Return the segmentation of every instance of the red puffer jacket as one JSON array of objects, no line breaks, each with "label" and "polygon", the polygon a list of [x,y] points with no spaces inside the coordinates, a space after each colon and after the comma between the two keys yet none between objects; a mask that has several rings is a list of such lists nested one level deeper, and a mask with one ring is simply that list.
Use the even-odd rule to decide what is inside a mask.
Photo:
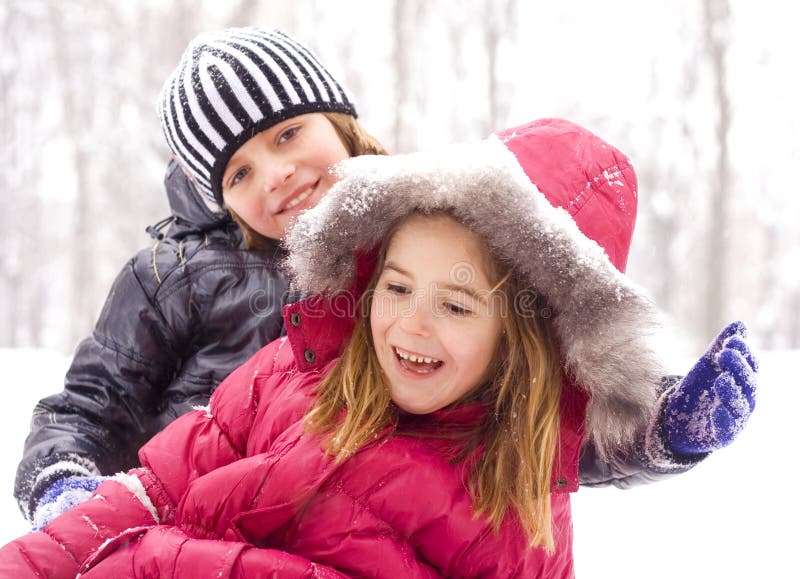
[{"label": "red puffer jacket", "polygon": [[[513,172],[492,174],[498,182],[477,181],[466,174],[463,189],[451,185],[453,197],[434,180],[435,194],[424,194],[426,180],[410,174],[408,185],[424,199],[486,211],[470,197],[508,185],[513,194],[545,196],[554,205],[529,207],[539,220],[527,225],[501,207],[494,216],[481,215],[491,248],[493,234],[527,236],[507,244],[511,251],[525,250],[510,259],[541,261],[548,254],[571,262],[554,270],[552,279],[538,278],[556,311],[561,342],[572,339],[582,348],[562,348],[567,375],[580,379],[581,389],[568,380],[562,392],[560,444],[552,478],[552,507],[555,553],[549,556],[541,549],[530,549],[514,516],[508,516],[497,534],[483,517],[476,517],[464,482],[467,461],[452,463],[451,439],[419,436],[427,428],[437,432],[487,419],[486,410],[477,404],[460,405],[422,417],[402,415],[393,431],[376,436],[376,441],[337,465],[324,453],[319,436],[305,433],[302,419],[313,400],[315,386],[332,367],[354,320],[317,296],[284,308],[288,336],[265,347],[226,379],[213,395],[208,408],[194,410],[171,424],[139,451],[143,467],[102,484],[91,499],[54,520],[43,532],[28,535],[0,549],[0,575],[12,577],[146,577],[240,578],[261,577],[573,577],[569,492],[578,490],[578,461],[584,434],[603,450],[641,424],[613,424],[635,408],[652,402],[657,373],[619,363],[646,352],[631,327],[647,304],[613,267],[624,268],[635,212],[635,178],[623,155],[584,129],[563,121],[540,121],[504,135],[490,146],[513,152],[522,167],[540,162],[549,175],[529,174],[534,183],[543,178],[542,194]],[[357,205],[345,196],[366,191],[346,178],[328,194],[329,209],[347,211],[322,218],[325,223],[340,223],[345,233],[373,235],[369,243],[382,239],[377,217],[385,212],[378,200],[361,228],[346,225]],[[316,253],[311,260],[289,239],[296,275],[303,262],[321,271],[337,244],[308,242]],[[372,274],[367,260],[361,260],[355,283],[358,288]],[[356,247],[340,240],[338,251],[351,256]],[[586,235],[602,244],[609,256],[579,234],[575,223]],[[578,276],[586,291],[577,291],[571,276]],[[529,234],[532,243],[544,244],[536,251],[525,246]],[[514,226],[492,220],[509,215]],[[478,150],[476,160],[495,153]],[[315,278],[299,276],[315,289]],[[552,154],[563,162],[543,163]],[[565,207],[571,219],[552,206]]]},{"label": "red puffer jacket", "polygon": [[[103,484],[92,499],[57,518],[43,533],[33,533],[3,548],[1,570],[12,576],[74,577],[80,568],[82,577],[335,577],[344,576],[399,577],[481,576],[572,577],[569,498],[564,481],[555,482],[552,505],[558,554],[548,558],[542,550],[526,550],[525,539],[510,519],[496,536],[482,518],[473,517],[470,497],[463,484],[463,462],[453,466],[442,453],[442,442],[394,434],[359,452],[339,466],[323,453],[318,437],[304,434],[301,420],[313,397],[313,388],[333,363],[329,362],[319,371],[300,372],[291,347],[284,338],[267,346],[234,373],[215,391],[208,410],[196,410],[176,421],[139,452],[144,468]],[[574,487],[580,437],[574,430],[563,437],[562,465],[555,479],[569,478]],[[444,424],[471,422],[482,416],[475,405],[437,413],[429,419]]]}]

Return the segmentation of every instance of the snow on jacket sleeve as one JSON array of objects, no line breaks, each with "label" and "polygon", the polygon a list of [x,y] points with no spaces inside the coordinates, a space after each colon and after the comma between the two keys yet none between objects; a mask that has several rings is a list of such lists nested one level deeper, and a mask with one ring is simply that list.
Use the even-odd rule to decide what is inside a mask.
[{"label": "snow on jacket sleeve", "polygon": [[27,577],[74,578],[85,561],[130,528],[149,527],[156,524],[153,507],[144,498],[144,489],[135,475],[118,475],[114,479],[104,482],[90,499],[57,517],[42,531],[28,534],[0,548],[0,577],[12,577],[22,579]]},{"label": "snow on jacket sleeve", "polygon": [[691,469],[707,455],[688,457],[679,456],[669,450],[661,432],[662,414],[667,397],[682,377],[676,376],[669,376],[664,378],[659,386],[659,396],[646,432],[639,436],[632,448],[619,449],[605,460],[598,453],[590,441],[583,445],[579,468],[580,485],[588,487],[597,487],[614,486],[621,489],[626,489],[645,484],[661,481]]},{"label": "snow on jacket sleeve", "polygon": [[22,511],[30,517],[42,492],[56,479],[74,475],[108,474],[127,469],[136,464],[136,451],[149,437],[145,420],[159,393],[159,385],[167,383],[180,358],[174,340],[166,337],[164,320],[137,277],[134,258],[121,272],[114,283],[92,336],[80,344],[66,377],[64,391],[39,401],[34,411],[30,433],[26,441],[23,458],[18,467],[15,485],[15,495]]}]

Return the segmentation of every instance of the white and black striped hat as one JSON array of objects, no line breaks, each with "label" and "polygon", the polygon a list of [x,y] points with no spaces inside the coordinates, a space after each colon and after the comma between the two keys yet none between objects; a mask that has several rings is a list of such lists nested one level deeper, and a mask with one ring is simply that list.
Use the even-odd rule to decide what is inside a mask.
[{"label": "white and black striped hat", "polygon": [[254,135],[288,118],[312,112],[339,112],[356,116],[355,108],[341,86],[307,48],[280,31],[256,28],[233,28],[201,34],[191,41],[177,67],[164,84],[159,103],[159,115],[167,143],[181,165],[193,178],[195,185],[210,209],[220,211],[222,205],[221,180],[227,162],[239,147]]}]

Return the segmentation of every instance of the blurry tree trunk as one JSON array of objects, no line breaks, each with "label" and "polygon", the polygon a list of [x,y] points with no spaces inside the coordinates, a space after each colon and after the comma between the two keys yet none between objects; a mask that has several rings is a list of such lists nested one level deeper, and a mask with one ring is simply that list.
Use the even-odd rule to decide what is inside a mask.
[{"label": "blurry tree trunk", "polygon": [[[14,245],[9,242],[14,234],[12,213],[14,209],[13,205],[19,185],[14,178],[18,175],[17,171],[0,171],[0,190],[6,199],[12,201],[12,207],[0,213],[0,228],[3,232],[5,249],[0,254],[0,308],[0,345],[14,347],[19,322],[16,316],[17,284],[14,273],[17,257]],[[14,35],[14,31],[19,28],[18,15],[15,4],[11,4],[5,12],[0,12],[0,33],[6,58],[0,62],[0,104],[0,140],[4,143],[10,167],[18,166],[20,152],[16,142],[13,121],[20,114],[16,109],[17,102],[12,97],[12,86],[20,68],[22,56],[19,49],[20,45]],[[17,62],[17,66],[10,65]]]},{"label": "blurry tree trunk", "polygon": [[488,70],[488,114],[484,134],[503,129],[508,121],[510,98],[509,91],[513,89],[500,78],[498,68],[501,58],[500,46],[503,41],[507,43],[513,40],[513,35],[516,18],[516,0],[503,0],[499,1],[485,0],[483,8],[484,12],[483,27]]},{"label": "blurry tree trunk", "polygon": [[[466,14],[455,14],[448,18],[441,17],[447,28],[448,43],[450,47],[451,60],[449,64],[453,72],[455,92],[460,91],[460,85],[469,75],[469,68],[465,62],[464,54],[466,47],[464,28],[467,24]],[[463,142],[472,134],[472,128],[464,121],[468,111],[458,99],[454,99],[450,126],[448,130],[453,142]]]},{"label": "blurry tree trunk", "polygon": [[393,48],[394,94],[393,152],[398,153],[408,152],[416,148],[412,132],[410,131],[413,87],[412,80],[414,74],[411,63],[415,45],[410,41],[412,27],[419,24],[415,17],[418,10],[417,0],[394,0],[393,9]]},{"label": "blurry tree trunk", "polygon": [[707,54],[710,62],[713,80],[714,102],[717,115],[715,121],[715,131],[717,146],[717,157],[712,177],[707,269],[708,283],[707,287],[705,333],[710,336],[715,335],[724,323],[728,264],[728,253],[726,247],[725,232],[731,216],[729,206],[731,178],[728,143],[728,139],[731,123],[731,109],[727,86],[726,54],[729,43],[729,17],[730,13],[728,0],[703,0],[705,41]]},{"label": "blurry tree trunk", "polygon": [[0,322],[2,345],[13,346],[37,346],[43,331],[45,302],[44,295],[50,264],[49,232],[42,230],[42,202],[38,193],[43,171],[41,158],[45,129],[42,118],[42,95],[48,93],[47,78],[40,74],[46,57],[41,50],[32,49],[27,45],[29,31],[35,28],[42,5],[36,0],[27,3],[10,1],[0,17],[4,58],[0,60],[0,134],[6,155],[7,170],[0,171],[0,186],[6,205],[0,217],[0,228],[3,238],[3,250],[0,254],[0,302],[2,306]]},{"label": "blurry tree trunk", "polygon": [[640,190],[648,193],[640,197],[638,213],[640,221],[647,220],[649,227],[647,247],[651,248],[652,253],[648,257],[647,262],[658,262],[661,267],[645,269],[644,273],[653,277],[649,284],[655,302],[667,310],[671,309],[671,298],[673,294],[674,279],[671,275],[670,247],[675,229],[676,221],[672,212],[658,211],[658,196],[665,194],[658,190],[663,188],[661,171],[656,156],[659,145],[664,136],[663,119],[654,119],[649,126],[652,139],[653,150],[648,154],[647,161],[641,164],[637,171]]},{"label": "blurry tree trunk", "polygon": [[800,289],[795,289],[789,300],[788,309],[788,315],[790,319],[790,325],[788,335],[787,347],[794,349],[800,348]]},{"label": "blurry tree trunk", "polygon": [[[93,325],[93,306],[91,289],[95,287],[95,256],[93,252],[94,235],[92,203],[91,171],[94,167],[92,155],[98,153],[93,145],[95,93],[91,89],[97,89],[99,83],[94,77],[94,59],[91,52],[92,38],[86,36],[97,34],[95,23],[85,22],[82,16],[100,11],[105,12],[101,6],[92,5],[89,9],[82,3],[75,2],[62,4],[49,3],[48,11],[50,34],[55,38],[73,40],[55,44],[51,54],[54,73],[62,87],[61,94],[63,111],[62,118],[65,132],[73,137],[73,150],[75,182],[75,197],[73,212],[70,299],[70,343],[74,345]],[[78,25],[83,31],[83,38],[75,32]]]},{"label": "blurry tree trunk", "polygon": [[[116,271],[121,266],[120,255],[126,256],[150,243],[151,239],[145,232],[146,226],[170,214],[162,181],[170,156],[158,119],[157,104],[164,81],[179,61],[181,55],[191,39],[198,31],[196,26],[197,4],[189,0],[174,0],[170,5],[167,16],[160,10],[137,9],[129,21],[121,22],[119,32],[126,35],[126,48],[119,54],[126,72],[114,89],[115,100],[124,101],[143,127],[135,136],[142,145],[136,149],[121,143],[116,149],[117,163],[113,157],[103,164],[108,168],[122,173],[115,175],[110,173],[105,175],[106,191],[113,184],[115,195],[103,195],[102,214],[113,214],[121,206],[136,206],[142,211],[129,219],[118,221],[115,225],[116,251],[109,253],[109,259],[115,260],[112,266]],[[141,42],[141,30],[150,30],[159,38],[159,42]],[[156,159],[153,170],[141,171],[142,161],[147,158]],[[125,130],[105,135],[108,139],[126,139],[130,137]]]},{"label": "blurry tree trunk", "polygon": [[[653,146],[649,153],[649,159],[639,172],[640,190],[648,192],[639,199],[648,215],[651,232],[651,245],[658,254],[657,260],[659,267],[651,269],[657,278],[652,285],[656,303],[668,311],[677,312],[685,311],[689,304],[681,303],[686,298],[674,290],[677,285],[694,284],[696,267],[703,265],[692,261],[687,273],[687,257],[673,249],[682,235],[687,236],[685,216],[681,208],[690,203],[690,197],[695,194],[693,183],[697,172],[685,169],[688,160],[696,160],[700,155],[692,121],[683,115],[678,119],[664,117],[660,111],[650,124]],[[669,88],[660,86],[653,91],[664,90],[671,92],[669,98],[687,103],[697,98],[698,67],[696,54],[686,54],[684,58],[680,85],[674,95]],[[672,137],[680,139],[680,151],[689,154],[680,156],[664,155],[664,151]],[[674,137],[669,133],[674,130],[678,134]],[[694,328],[700,333],[704,328]],[[688,38],[684,44],[690,45]],[[658,84],[654,78],[654,85]]]},{"label": "blurry tree trunk", "polygon": [[[759,292],[762,303],[771,305],[768,310],[779,310],[781,306],[775,306],[775,302],[780,303],[780,293],[782,288],[781,279],[781,269],[784,264],[781,259],[771,259],[762,270],[761,285]],[[780,337],[783,332],[782,324],[778,314],[774,314],[768,318],[767,327],[758,328],[764,332],[761,342],[761,346],[767,349],[772,349],[780,347]],[[760,229],[764,232],[764,256],[777,256],[781,245],[780,231],[776,228],[762,226]],[[767,192],[762,189],[762,196],[767,199]]]}]

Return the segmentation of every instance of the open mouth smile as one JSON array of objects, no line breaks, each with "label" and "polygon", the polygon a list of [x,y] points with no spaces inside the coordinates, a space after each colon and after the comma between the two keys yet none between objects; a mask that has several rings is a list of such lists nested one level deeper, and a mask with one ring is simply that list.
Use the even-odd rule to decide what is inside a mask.
[{"label": "open mouth smile", "polygon": [[414,353],[395,347],[392,348],[399,365],[406,371],[422,375],[431,373],[437,370],[443,366],[444,362],[435,358]]}]

